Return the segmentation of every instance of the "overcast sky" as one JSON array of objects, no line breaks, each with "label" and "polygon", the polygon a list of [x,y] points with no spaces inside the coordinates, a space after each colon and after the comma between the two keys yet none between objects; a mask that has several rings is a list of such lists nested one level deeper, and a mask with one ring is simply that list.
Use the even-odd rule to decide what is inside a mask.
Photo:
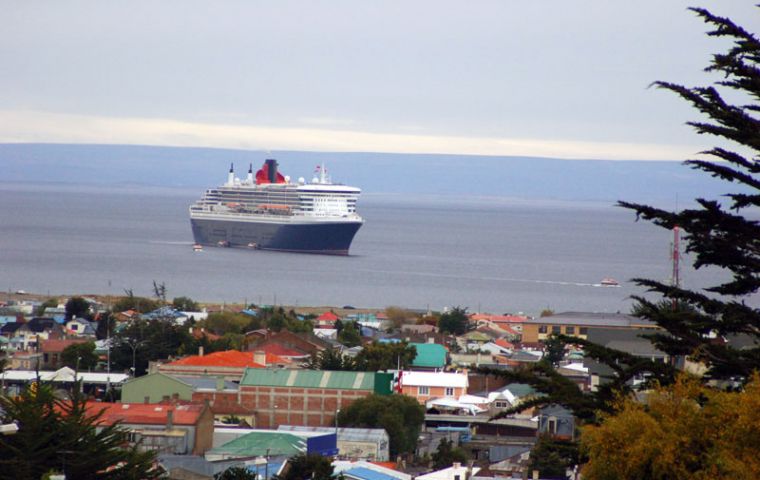
[{"label": "overcast sky", "polygon": [[[6,1],[0,2],[0,142],[118,143],[288,150],[459,153],[618,159],[683,159],[711,145],[710,140],[693,134],[684,122],[695,117],[695,112],[671,94],[646,87],[656,79],[691,85],[706,84],[711,79],[701,71],[725,43],[705,36],[706,25],[685,9],[696,3],[678,0],[446,1],[210,1]],[[760,10],[749,0],[711,0],[698,3],[755,31],[760,31]]]}]

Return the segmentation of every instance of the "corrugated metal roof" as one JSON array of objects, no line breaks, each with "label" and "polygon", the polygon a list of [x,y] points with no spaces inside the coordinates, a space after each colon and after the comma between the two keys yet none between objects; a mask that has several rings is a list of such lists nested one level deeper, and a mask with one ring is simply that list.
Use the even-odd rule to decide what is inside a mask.
[{"label": "corrugated metal roof", "polygon": [[410,343],[410,345],[415,347],[417,353],[411,365],[418,367],[441,368],[445,366],[446,362],[446,357],[447,351],[442,345],[433,343]]},{"label": "corrugated metal roof", "polygon": [[252,456],[292,456],[306,451],[307,447],[306,440],[302,437],[288,433],[274,432],[252,432],[229,442],[217,448],[212,449],[208,453],[214,455],[237,456],[245,457]]},{"label": "corrugated metal roof", "polygon": [[322,371],[313,370],[279,369],[255,369],[247,368],[240,383],[241,386],[272,386],[279,387],[312,388],[346,389],[351,390],[374,390],[375,372]]},{"label": "corrugated metal roof", "polygon": [[347,477],[362,480],[398,480],[396,477],[382,473],[377,471],[362,467],[355,467],[344,471],[340,473]]}]

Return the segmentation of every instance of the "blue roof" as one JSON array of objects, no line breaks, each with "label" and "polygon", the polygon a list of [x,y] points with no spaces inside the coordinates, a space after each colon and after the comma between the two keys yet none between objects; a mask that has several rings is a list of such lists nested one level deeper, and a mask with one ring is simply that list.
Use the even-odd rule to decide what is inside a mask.
[{"label": "blue roof", "polygon": [[257,465],[255,464],[247,466],[247,469],[249,472],[257,474],[259,478],[264,478],[269,479],[278,474],[283,465],[283,461],[276,462],[271,461],[267,464],[261,464]]},{"label": "blue roof", "polygon": [[393,476],[389,475],[373,470],[363,467],[356,467],[345,471],[341,472],[342,475],[351,477],[363,480],[398,480],[398,478]]}]

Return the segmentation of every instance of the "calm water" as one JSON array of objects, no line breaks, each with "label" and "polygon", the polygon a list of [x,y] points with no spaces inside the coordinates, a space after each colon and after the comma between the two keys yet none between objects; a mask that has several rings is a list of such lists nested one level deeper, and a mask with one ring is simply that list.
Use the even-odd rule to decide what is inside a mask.
[{"label": "calm water", "polygon": [[[359,208],[367,222],[355,239],[349,258],[215,248],[193,253],[187,207],[201,191],[139,188],[112,190],[96,187],[0,185],[0,288],[56,294],[86,293],[121,294],[127,287],[142,295],[151,295],[152,281],[165,282],[170,297],[184,295],[203,301],[256,302],[296,305],[350,305],[366,307],[400,306],[439,309],[445,306],[468,306],[471,311],[539,313],[542,309],[604,311],[629,311],[630,295],[643,293],[625,280],[640,276],[663,280],[670,277],[669,251],[670,233],[635,220],[631,213],[608,205],[529,203],[506,199],[460,199],[425,197],[363,196]],[[694,287],[716,281],[716,272],[693,272],[686,257],[682,274],[686,286]],[[599,280],[607,276],[621,281],[621,288],[598,287]]]}]

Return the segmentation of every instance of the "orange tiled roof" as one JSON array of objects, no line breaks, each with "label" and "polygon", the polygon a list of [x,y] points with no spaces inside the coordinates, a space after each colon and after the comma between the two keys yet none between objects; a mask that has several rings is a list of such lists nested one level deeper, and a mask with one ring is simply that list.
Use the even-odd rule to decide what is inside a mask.
[{"label": "orange tiled roof", "polygon": [[369,463],[393,470],[398,470],[397,468],[397,464],[394,462],[387,462],[371,461],[373,462],[369,462]]},{"label": "orange tiled roof", "polygon": [[110,425],[118,421],[131,424],[142,424],[163,425],[167,424],[167,411],[173,411],[173,424],[178,425],[196,425],[205,407],[198,404],[176,405],[169,405],[134,403],[87,402],[86,409],[89,413],[95,414],[99,412],[103,412],[98,422],[100,424]]},{"label": "orange tiled roof", "polygon": [[517,315],[503,315],[481,314],[473,314],[469,317],[471,321],[488,321],[496,323],[522,323],[527,320],[527,316]]},{"label": "orange tiled roof", "polygon": [[201,356],[197,355],[186,357],[167,364],[167,365],[186,366],[231,367],[240,367],[263,368],[266,366],[254,362],[252,353],[246,353],[235,350],[228,350],[230,351],[216,352]]},{"label": "orange tiled roof", "polygon": [[[291,349],[279,343],[273,342],[268,342],[255,348],[256,351],[262,351],[266,352],[267,356],[267,360],[269,363],[269,356],[270,354],[274,355],[278,357],[304,357],[309,355],[299,350]],[[276,361],[271,363],[277,363]]]}]

